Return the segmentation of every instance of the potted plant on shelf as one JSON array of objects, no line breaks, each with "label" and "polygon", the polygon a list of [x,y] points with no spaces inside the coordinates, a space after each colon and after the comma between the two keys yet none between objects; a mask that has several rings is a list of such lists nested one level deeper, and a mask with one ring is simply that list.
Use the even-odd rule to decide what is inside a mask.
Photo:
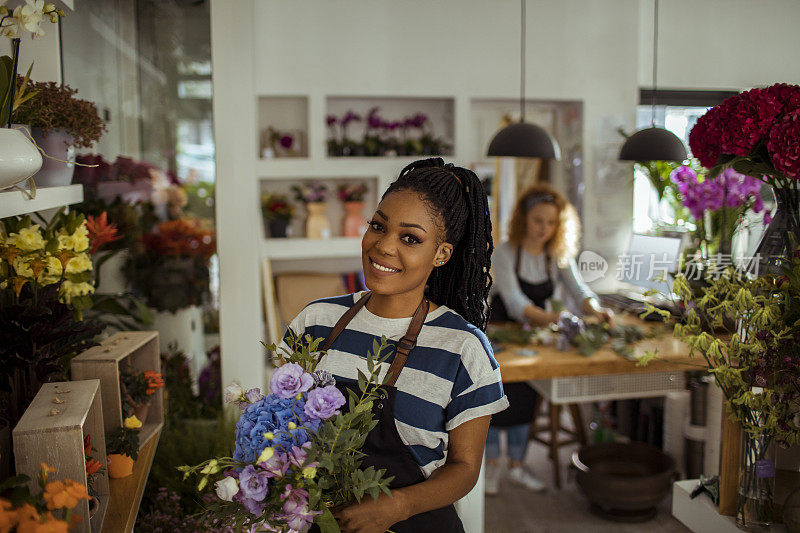
[{"label": "potted plant on shelf", "polygon": [[42,168],[34,177],[38,186],[43,187],[67,185],[72,180],[74,159],[73,148],[89,148],[98,141],[107,129],[105,123],[101,118],[94,103],[75,97],[78,91],[66,85],[60,85],[54,82],[31,82],[31,88],[36,94],[19,106],[15,114],[15,120],[30,126],[34,140],[47,156]]},{"label": "potted plant on shelf", "polygon": [[261,203],[262,215],[265,226],[265,233],[272,238],[286,238],[288,226],[294,215],[294,208],[288,201],[286,195],[267,193],[261,195]]},{"label": "potted plant on shelf", "polygon": [[367,186],[363,182],[356,185],[344,184],[337,186],[337,193],[339,198],[343,203],[346,214],[343,220],[342,234],[347,237],[360,237],[366,231],[367,223],[362,214],[364,206],[364,197],[367,191]]},{"label": "potted plant on shelf", "polygon": [[208,299],[210,288],[209,262],[216,250],[215,232],[198,220],[185,219],[158,223],[153,230],[145,233],[133,249],[123,268],[123,273],[134,294],[143,298],[154,311],[154,327],[158,330],[161,344],[165,346],[175,343],[192,358],[196,377],[205,357],[202,312],[201,307]]},{"label": "potted plant on shelf", "polygon": [[146,422],[150,404],[151,396],[159,389],[164,387],[164,381],[161,374],[152,370],[148,370],[143,372],[139,372],[129,366],[125,366],[120,369],[120,380],[121,396],[123,400],[123,414],[126,418],[132,414],[142,422]]},{"label": "potted plant on shelf", "polygon": [[132,474],[133,464],[138,457],[139,447],[139,433],[142,423],[134,415],[125,419],[124,426],[116,429],[107,435],[106,440],[109,477],[117,479],[126,477]]},{"label": "potted plant on shelf", "polygon": [[[12,10],[7,7],[4,2],[0,2],[0,36],[10,38],[12,56],[0,56],[0,158],[4,163],[0,168],[0,190],[12,186],[31,177],[42,165],[42,157],[32,141],[28,127],[23,125],[14,126],[16,111],[28,99],[35,94],[26,90],[32,65],[17,88],[17,76],[21,36],[29,32],[33,39],[44,35],[45,31],[42,27],[42,22],[48,20],[52,23],[57,23],[66,14],[51,3],[29,2],[24,6],[18,6]],[[35,188],[31,186],[31,195],[35,195]]]},{"label": "potted plant on shelf", "polygon": [[295,194],[295,199],[303,203],[308,211],[308,216],[306,222],[306,237],[314,239],[327,238],[331,238],[331,229],[330,224],[325,215],[327,194],[327,186],[321,183],[310,183],[312,184],[296,185],[292,186],[292,190]]}]

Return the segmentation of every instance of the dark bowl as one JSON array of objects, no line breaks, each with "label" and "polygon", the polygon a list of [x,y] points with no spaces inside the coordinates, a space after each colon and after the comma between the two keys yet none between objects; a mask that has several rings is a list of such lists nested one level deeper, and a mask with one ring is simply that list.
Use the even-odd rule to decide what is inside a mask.
[{"label": "dark bowl", "polygon": [[640,443],[631,443],[609,443],[593,444],[582,447],[572,455],[572,464],[577,470],[576,478],[577,484],[590,501],[592,512],[610,520],[629,522],[639,522],[649,520],[656,515],[656,505],[663,500],[670,491],[675,477],[675,461],[658,448]]}]

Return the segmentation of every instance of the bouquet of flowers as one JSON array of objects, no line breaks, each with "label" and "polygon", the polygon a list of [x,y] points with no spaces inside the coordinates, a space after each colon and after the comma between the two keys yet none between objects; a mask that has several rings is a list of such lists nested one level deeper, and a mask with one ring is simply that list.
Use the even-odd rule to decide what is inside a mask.
[{"label": "bouquet of flowers", "polygon": [[295,200],[302,202],[306,204],[308,203],[325,202],[327,198],[327,188],[325,184],[319,183],[310,183],[312,184],[296,185],[292,185],[292,190],[295,194]]},{"label": "bouquet of flowers", "polygon": [[266,193],[261,196],[261,203],[263,218],[268,221],[273,220],[291,220],[294,214],[294,207],[288,201],[285,195]]},{"label": "bouquet of flowers", "polygon": [[[236,428],[234,457],[215,458],[196,466],[183,466],[184,477],[199,475],[198,490],[202,492],[212,482],[218,499],[208,506],[208,511],[221,526],[234,525],[238,531],[245,527],[282,532],[304,532],[315,522],[324,533],[340,531],[331,510],[361,500],[366,493],[376,499],[381,492],[390,493],[384,470],[360,469],[363,454],[360,450],[369,432],[378,423],[372,419],[372,402],[381,392],[382,382],[378,375],[380,355],[387,345],[386,339],[374,343],[372,353],[367,355],[368,376],[359,370],[358,392],[349,388],[347,400],[337,387],[331,373],[314,370],[321,354],[315,350],[323,339],[301,338],[290,331],[289,342],[292,351],[276,357],[282,365],[274,373],[270,382],[271,393],[264,397],[258,389],[245,390],[235,384],[225,389],[225,400],[238,404],[243,411]],[[276,353],[274,345],[266,347]],[[347,404],[346,412],[339,410]]]},{"label": "bouquet of flowers", "polygon": [[363,202],[365,193],[367,192],[367,186],[363,182],[356,185],[344,184],[338,186],[337,191],[340,201],[345,202]]},{"label": "bouquet of flowers", "polygon": [[133,250],[123,269],[124,275],[135,291],[146,299],[149,305],[160,311],[174,311],[193,305],[200,305],[209,290],[209,275],[208,270],[210,257],[215,253],[216,246],[214,232],[205,228],[197,220],[175,220],[159,223],[155,230],[142,236],[141,245]]}]

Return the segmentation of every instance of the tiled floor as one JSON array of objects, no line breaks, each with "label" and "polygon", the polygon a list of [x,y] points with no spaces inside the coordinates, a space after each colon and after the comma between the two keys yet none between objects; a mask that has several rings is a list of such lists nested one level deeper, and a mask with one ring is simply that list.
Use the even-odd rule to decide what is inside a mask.
[{"label": "tiled floor", "polygon": [[548,483],[548,489],[541,493],[534,493],[503,480],[499,496],[487,496],[485,500],[485,533],[492,533],[535,533],[633,533],[637,532],[658,533],[684,533],[690,531],[670,514],[670,497],[666,498],[659,507],[658,515],[654,519],[644,523],[628,524],[607,521],[590,513],[588,503],[573,480],[565,474],[567,463],[574,448],[566,447],[561,449],[562,479],[562,490],[554,489],[550,464],[544,447],[531,442],[525,464],[541,479]]}]

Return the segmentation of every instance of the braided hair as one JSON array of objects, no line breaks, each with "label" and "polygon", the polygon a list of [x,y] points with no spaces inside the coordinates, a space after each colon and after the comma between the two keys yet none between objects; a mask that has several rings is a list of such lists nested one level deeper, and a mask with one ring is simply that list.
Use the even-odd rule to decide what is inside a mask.
[{"label": "braided hair", "polygon": [[450,307],[475,326],[485,331],[487,322],[487,299],[492,280],[489,272],[493,248],[492,229],[487,197],[480,179],[470,170],[445,163],[441,158],[431,158],[414,162],[405,167],[383,195],[382,199],[393,192],[404,191],[413,191],[421,195],[434,215],[443,222],[444,240],[454,246],[452,256],[445,265],[434,268],[427,285],[427,296],[432,302]]}]

